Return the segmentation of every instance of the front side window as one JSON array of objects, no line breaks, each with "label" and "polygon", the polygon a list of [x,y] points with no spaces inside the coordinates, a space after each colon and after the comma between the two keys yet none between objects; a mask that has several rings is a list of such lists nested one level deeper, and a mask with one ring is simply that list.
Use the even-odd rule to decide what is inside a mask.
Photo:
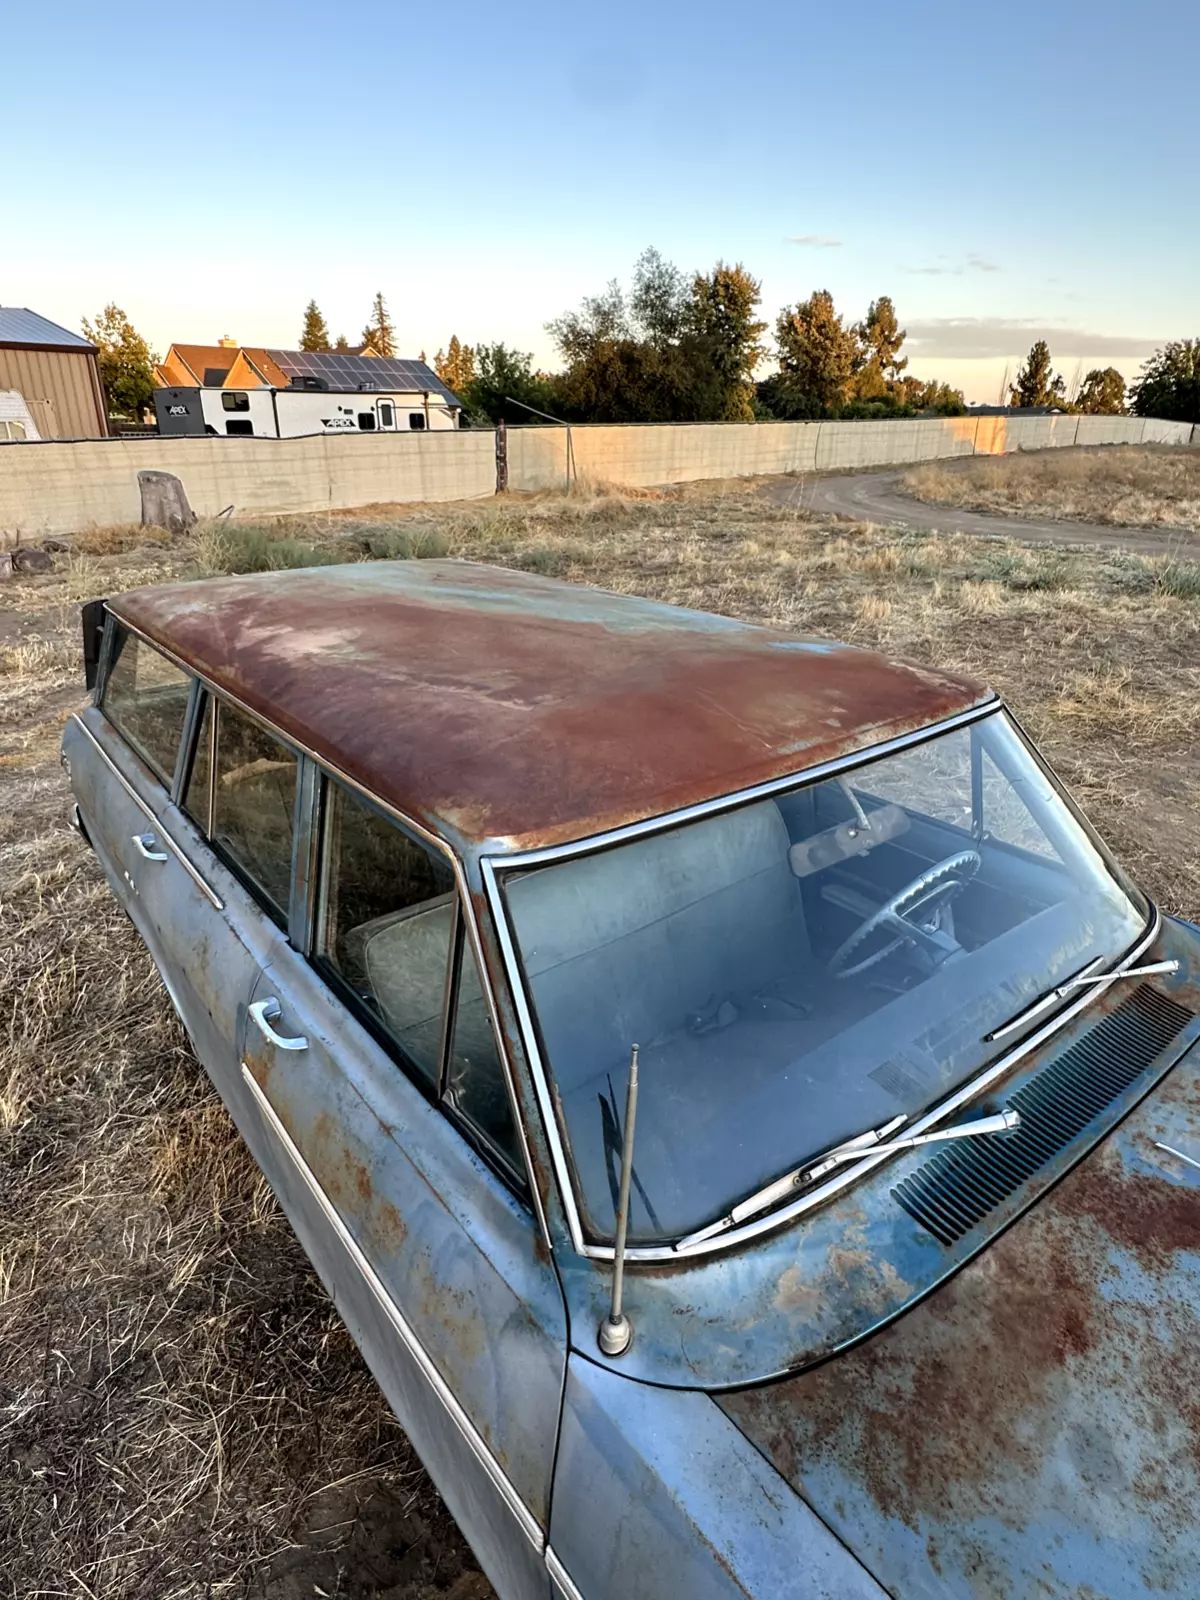
[{"label": "front side window", "polygon": [[218,710],[216,774],[212,790],[211,839],[240,871],[281,924],[286,924],[290,893],[294,817],[298,764],[296,754],[249,717],[223,703]]},{"label": "front side window", "polygon": [[375,414],[370,411],[359,412],[357,418],[358,426],[361,431],[374,431],[376,426],[376,421]]},{"label": "front side window", "polygon": [[224,410],[228,412],[248,412],[250,408],[249,394],[242,392],[222,391],[222,405]]},{"label": "front side window", "polygon": [[447,1082],[447,1097],[458,1112],[470,1122],[520,1170],[521,1159],[506,1082],[481,983],[478,965],[469,940],[463,937]]},{"label": "front side window", "polygon": [[449,862],[343,786],[330,780],[326,785],[323,879],[314,952],[319,964],[336,976],[374,1023],[382,1027],[422,1078],[436,1086],[440,1067],[442,1027],[455,916],[455,878]]},{"label": "front side window", "polygon": [[167,786],[171,784],[180,743],[191,683],[190,677],[141,639],[117,625],[101,709]]},{"label": "front side window", "polygon": [[1052,783],[1003,712],[794,792],[505,878],[504,893],[587,1224],[595,1237],[612,1237],[629,1054],[640,1046],[640,1089],[630,1236],[643,1244],[664,1243],[704,1228],[774,1179],[848,1137],[933,1107],[1021,1037],[988,1043],[988,1035],[1039,996],[1099,958],[1111,966],[1143,931],[1149,909]]},{"label": "front side window", "polygon": [[410,412],[408,421],[410,430],[419,431],[424,430],[426,426],[426,419],[423,412]]}]

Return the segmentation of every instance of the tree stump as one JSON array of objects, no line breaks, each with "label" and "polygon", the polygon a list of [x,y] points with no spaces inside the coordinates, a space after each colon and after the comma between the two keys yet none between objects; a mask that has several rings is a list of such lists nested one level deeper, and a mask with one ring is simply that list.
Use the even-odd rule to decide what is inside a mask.
[{"label": "tree stump", "polygon": [[162,527],[174,534],[185,534],[197,521],[196,515],[191,509],[181,480],[172,474],[155,470],[140,470],[138,474],[141,503],[141,525]]}]

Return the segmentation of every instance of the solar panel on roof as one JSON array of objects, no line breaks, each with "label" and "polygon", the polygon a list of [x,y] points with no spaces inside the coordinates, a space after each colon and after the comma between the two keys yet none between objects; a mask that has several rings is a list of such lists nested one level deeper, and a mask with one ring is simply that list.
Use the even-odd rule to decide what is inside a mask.
[{"label": "solar panel on roof", "polygon": [[377,389],[393,388],[399,391],[436,394],[452,404],[459,405],[458,400],[425,363],[407,359],[358,356],[342,352],[268,351],[269,355],[287,377],[320,377],[333,388],[356,389],[361,385]]}]

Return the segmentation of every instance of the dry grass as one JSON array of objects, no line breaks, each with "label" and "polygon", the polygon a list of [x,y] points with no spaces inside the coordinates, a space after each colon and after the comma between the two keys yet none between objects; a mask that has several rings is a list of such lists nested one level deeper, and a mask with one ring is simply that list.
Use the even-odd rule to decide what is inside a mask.
[{"label": "dry grass", "polygon": [[[54,574],[7,585],[0,601],[0,932],[0,1595],[195,1600],[210,1596],[471,1597],[488,1592],[191,1054],[147,955],[113,901],[93,858],[65,827],[67,789],[56,758],[62,719],[80,701],[75,602],[88,596],[197,573],[212,562],[204,528],[186,545],[103,546],[57,558]],[[737,485],[647,496],[595,493],[281,520],[269,533],[344,560],[401,550],[441,550],[857,642],[959,669],[990,680],[1018,710],[1143,885],[1169,910],[1200,913],[1200,588],[1178,564],[810,521]]]},{"label": "dry grass", "polygon": [[1042,451],[998,457],[979,457],[952,463],[932,463],[910,470],[902,479],[902,488],[916,497],[936,503],[1038,519],[1062,519],[1133,528],[1175,528],[1200,531],[1200,450],[1178,447],[1141,446]]}]

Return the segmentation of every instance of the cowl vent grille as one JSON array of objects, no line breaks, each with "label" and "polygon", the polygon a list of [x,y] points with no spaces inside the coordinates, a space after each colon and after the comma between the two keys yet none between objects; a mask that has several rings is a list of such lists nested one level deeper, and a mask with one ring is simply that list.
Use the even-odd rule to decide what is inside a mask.
[{"label": "cowl vent grille", "polygon": [[1192,1019],[1193,1013],[1146,984],[1052,1061],[1006,1102],[1020,1113],[1021,1125],[1017,1132],[960,1143],[939,1153],[891,1191],[901,1207],[945,1246],[951,1246],[982,1221],[1119,1098]]}]

